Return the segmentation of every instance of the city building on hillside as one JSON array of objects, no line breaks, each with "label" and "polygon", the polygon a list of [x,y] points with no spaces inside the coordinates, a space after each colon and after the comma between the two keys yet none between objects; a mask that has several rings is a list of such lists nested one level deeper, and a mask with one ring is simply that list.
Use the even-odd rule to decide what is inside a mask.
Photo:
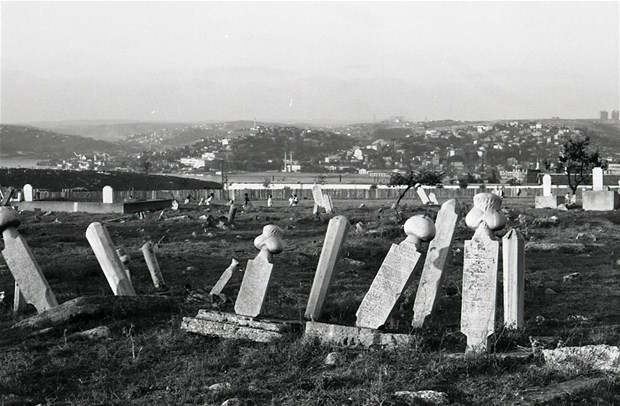
[{"label": "city building on hillside", "polygon": [[198,158],[184,157],[180,159],[180,164],[182,165],[189,166],[195,168],[204,168],[206,164],[204,159]]}]

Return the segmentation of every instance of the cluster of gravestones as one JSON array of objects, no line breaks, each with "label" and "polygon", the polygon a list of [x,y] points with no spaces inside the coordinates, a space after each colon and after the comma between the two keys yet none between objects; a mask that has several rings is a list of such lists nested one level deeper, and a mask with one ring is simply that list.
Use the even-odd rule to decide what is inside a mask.
[{"label": "cluster of gravestones", "polygon": [[[620,208],[620,200],[617,192],[610,190],[604,186],[604,178],[603,169],[599,167],[592,168],[592,190],[583,191],[582,197],[583,209],[587,211],[608,211],[615,210]],[[543,176],[543,196],[535,196],[535,208],[550,208],[554,209],[576,203],[576,195],[557,196],[552,194],[552,183],[551,176],[547,174]]]},{"label": "cluster of gravestones", "polygon": [[[55,295],[50,287],[26,241],[16,229],[20,223],[19,213],[10,207],[0,207],[0,228],[4,242],[4,249],[2,253],[6,263],[15,280],[15,299],[14,312],[20,312],[28,302],[36,307],[37,312],[41,313],[58,305]],[[101,267],[114,294],[118,296],[136,296],[132,283],[129,265],[130,258],[122,247],[116,248],[105,226],[95,221],[89,225],[86,231],[86,237]],[[155,287],[159,292],[167,289],[156,257],[153,251],[153,243],[149,241],[143,245],[142,251]]]},{"label": "cluster of gravestones", "polygon": [[[422,327],[434,308],[447,257],[452,245],[456,226],[460,218],[460,208],[454,198],[443,204],[437,215],[436,222],[424,215],[416,215],[405,221],[404,230],[407,236],[401,243],[392,245],[356,313],[356,327],[320,323],[322,311],[350,222],[343,216],[336,216],[330,220],[305,312],[305,337],[329,344],[368,347],[374,345],[393,347],[412,344],[413,336],[405,334],[391,334],[379,330],[385,323],[405,289],[421,256],[421,242],[430,240],[414,304],[412,326],[416,328]],[[494,334],[500,242],[493,233],[505,227],[506,218],[500,210],[502,202],[500,197],[490,193],[482,193],[474,196],[474,206],[465,219],[466,224],[475,231],[473,239],[465,241],[464,252],[461,330],[467,337],[467,352],[486,351],[489,337]],[[181,329],[204,335],[269,342],[279,339],[286,333],[302,329],[301,322],[262,318],[264,301],[274,266],[273,256],[284,250],[283,230],[273,225],[267,225],[253,243],[260,252],[256,258],[248,263],[234,307],[235,314],[201,309],[195,317],[184,317]],[[523,328],[524,272],[524,242],[518,231],[512,229],[503,237],[504,323],[508,328]],[[239,262],[233,261],[210,293],[219,295]]]}]

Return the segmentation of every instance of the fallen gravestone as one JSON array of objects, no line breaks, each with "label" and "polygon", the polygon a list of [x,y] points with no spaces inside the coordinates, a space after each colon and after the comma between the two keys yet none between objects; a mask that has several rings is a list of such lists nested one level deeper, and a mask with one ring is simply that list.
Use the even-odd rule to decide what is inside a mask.
[{"label": "fallen gravestone", "polygon": [[20,223],[19,214],[13,209],[9,207],[0,207],[0,232],[2,232],[4,243],[4,247],[2,254],[9,269],[15,280],[21,294],[27,302],[35,306],[39,314],[58,305],[57,301],[35,258],[26,241],[19,233],[16,229]]}]

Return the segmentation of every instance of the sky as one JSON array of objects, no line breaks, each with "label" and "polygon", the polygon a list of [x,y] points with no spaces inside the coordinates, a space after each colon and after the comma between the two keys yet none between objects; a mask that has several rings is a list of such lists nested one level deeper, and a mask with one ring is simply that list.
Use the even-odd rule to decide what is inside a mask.
[{"label": "sky", "polygon": [[72,120],[206,121],[253,119],[264,121],[319,123],[330,122],[369,122],[399,115],[411,120],[479,120],[543,118],[598,118],[598,111],[620,109],[620,2],[529,1],[507,2],[486,1],[334,2],[199,2],[107,1],[57,2],[0,1],[0,123]]}]

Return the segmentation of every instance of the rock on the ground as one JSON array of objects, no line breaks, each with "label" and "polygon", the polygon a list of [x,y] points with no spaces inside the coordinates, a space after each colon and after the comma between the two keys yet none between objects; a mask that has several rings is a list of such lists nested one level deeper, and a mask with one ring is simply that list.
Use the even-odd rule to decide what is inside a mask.
[{"label": "rock on the ground", "polygon": [[86,338],[92,340],[104,339],[109,337],[111,333],[110,329],[106,326],[100,326],[92,329],[72,334],[73,337]]},{"label": "rock on the ground", "polygon": [[562,281],[563,279],[563,283],[564,283],[576,280],[580,278],[581,276],[582,275],[578,272],[573,272],[573,273],[563,276]]},{"label": "rock on the ground", "polygon": [[231,385],[230,383],[226,382],[222,383],[218,383],[210,385],[208,388],[209,391],[218,392],[224,391],[225,390],[230,389]]},{"label": "rock on the ground", "polygon": [[438,406],[445,405],[449,405],[448,397],[446,393],[430,390],[423,390],[421,391],[399,391],[395,392],[394,396],[407,401],[411,402],[411,404],[418,404],[415,402],[422,401],[426,403]]},{"label": "rock on the ground", "polygon": [[620,374],[620,347],[608,345],[587,345],[579,347],[566,347],[550,350],[543,350],[543,354],[546,364],[551,368],[564,370],[567,369],[576,369],[583,366],[588,366],[595,370],[605,371]]},{"label": "rock on the ground", "polygon": [[576,240],[585,243],[592,243],[597,241],[596,236],[591,233],[581,232],[576,236]]},{"label": "rock on the ground", "polygon": [[241,406],[242,404],[241,400],[240,400],[236,398],[232,398],[225,401],[220,405],[223,406]]},{"label": "rock on the ground", "polygon": [[335,352],[330,352],[326,357],[324,361],[324,364],[329,366],[333,366],[340,365],[343,361],[343,357],[341,353]]}]

